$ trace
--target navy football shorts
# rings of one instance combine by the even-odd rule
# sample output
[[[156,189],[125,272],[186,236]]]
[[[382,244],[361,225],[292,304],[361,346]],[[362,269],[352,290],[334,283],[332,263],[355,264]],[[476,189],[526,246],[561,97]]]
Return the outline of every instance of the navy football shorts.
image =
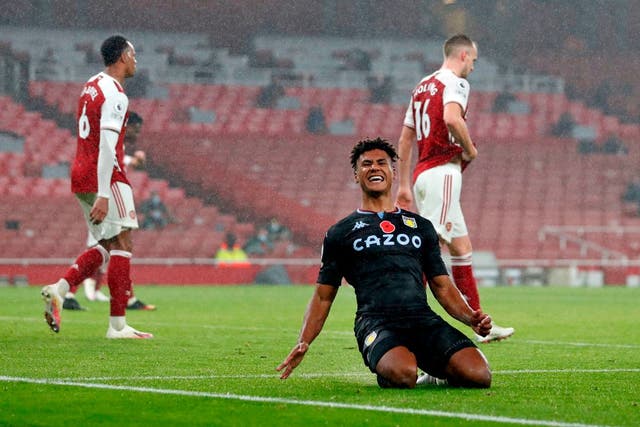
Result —
[[[396,324],[385,319],[371,318],[360,318],[356,321],[355,330],[357,342],[365,364],[373,373],[382,356],[393,348],[399,346],[407,347],[416,357],[418,367],[431,375],[441,378],[445,378],[445,369],[451,356],[458,351],[464,348],[476,346],[467,336],[440,318],[435,319],[427,326],[410,327],[405,321],[403,325]]]

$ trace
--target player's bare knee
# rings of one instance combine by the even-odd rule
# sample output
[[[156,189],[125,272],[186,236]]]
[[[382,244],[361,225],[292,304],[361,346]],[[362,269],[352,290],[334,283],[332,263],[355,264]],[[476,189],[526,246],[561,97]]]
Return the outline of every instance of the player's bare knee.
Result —
[[[486,367],[476,367],[478,368],[472,369],[468,379],[473,387],[482,388],[490,388],[492,380],[492,375],[490,370]]]
[[[451,385],[463,387],[484,388],[490,387],[492,379],[491,370],[483,354],[476,348],[469,347],[459,351],[453,355],[449,362],[447,369],[447,376]]]
[[[133,252],[133,244],[130,233],[128,231],[124,231],[114,238],[111,249],[115,249],[125,251],[131,253]]]
[[[481,388],[488,388],[491,386],[492,380],[492,374],[489,369],[485,372],[480,383],[481,384]]]
[[[407,372],[403,374],[401,381],[402,387],[411,389],[415,387],[416,386],[417,378],[417,372],[413,371],[415,372]]]
[[[397,366],[385,374],[384,377],[391,383],[392,387],[397,388],[414,388],[416,384],[417,378],[417,371],[415,367],[407,366]]]
[[[492,375],[489,367],[485,365],[483,366],[468,366],[464,369],[457,370],[457,371],[448,375],[449,385],[460,387],[477,388],[490,388],[492,380]]]

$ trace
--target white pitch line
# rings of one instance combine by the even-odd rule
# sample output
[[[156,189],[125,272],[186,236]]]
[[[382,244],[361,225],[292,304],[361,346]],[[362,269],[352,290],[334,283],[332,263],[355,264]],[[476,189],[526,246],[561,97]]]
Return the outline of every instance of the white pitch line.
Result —
[[[67,386],[87,388],[102,389],[185,396],[203,397],[264,403],[271,403],[297,405],[381,412],[463,419],[471,421],[484,421],[511,424],[548,426],[553,427],[605,427],[596,425],[579,423],[572,423],[549,420],[540,420],[451,412],[433,410],[370,405],[308,400],[301,400],[273,397],[241,395],[228,393],[220,393],[204,392],[170,389],[160,389],[145,387],[122,386],[114,385],[53,380],[17,377],[0,376],[0,381],[7,382],[19,382],[37,384]]]
[[[573,369],[548,369],[526,370],[509,370],[493,371],[492,374],[504,374],[508,375],[513,374],[527,374],[550,373],[595,373],[640,373],[640,368],[625,368],[603,369]]]
[[[183,328],[187,327],[208,329],[221,330],[228,330],[254,332],[268,332],[292,334],[293,335],[299,333],[299,329],[288,329],[261,327],[212,324],[181,324],[180,327]],[[0,321],[14,321],[27,322],[44,323],[44,319],[42,316],[34,317],[0,316]],[[335,330],[327,329],[322,331],[322,335],[335,335],[354,336],[353,330]],[[175,323],[151,321],[153,322],[147,322],[147,326],[156,327],[175,327]],[[82,319],[82,324],[106,324],[105,321],[87,320]],[[77,318],[65,318],[63,323],[74,323],[80,319]]]
[[[200,379],[204,380],[219,379],[275,379],[279,378],[279,373],[272,374],[221,374],[174,376],[115,376],[93,377],[70,377],[53,379],[56,381],[68,382],[81,381],[125,381],[129,380],[140,381],[175,380],[196,380]],[[525,370],[501,370],[493,371],[492,374],[499,375],[534,374],[547,373],[575,373],[596,374],[601,373],[605,374],[612,373],[640,373],[640,368],[595,369],[573,369],[547,369]],[[373,378],[373,374],[365,371],[357,372],[296,373],[294,377],[307,378],[346,377],[369,377]]]
[[[54,379],[57,381],[110,381],[133,380],[137,381],[152,380],[196,380],[200,379],[204,380],[219,379],[277,379],[280,375],[278,372],[273,374],[230,374],[216,375],[218,374],[204,375],[174,376],[140,376],[86,377],[62,378]],[[369,377],[373,378],[373,374],[364,371],[362,372],[338,373],[296,373],[294,377],[307,378],[342,377]]]
[[[640,345],[628,344],[619,344],[597,343],[568,342],[545,341],[541,340],[523,340],[522,342],[530,344],[558,345],[574,346],[581,347],[605,347],[607,348],[611,347],[618,348],[626,348],[633,349],[640,348]]]
[[[536,344],[561,346],[584,347],[618,348],[629,349],[640,349],[640,345],[634,344],[598,343],[573,342],[557,341],[533,340],[522,340],[517,337],[511,338],[507,343],[522,344]],[[211,329],[232,330],[254,332],[264,332],[291,333],[295,334],[299,332],[298,328],[288,330],[263,327],[248,327],[233,325],[181,324],[181,328],[188,327]],[[43,322],[43,317],[25,317],[0,316],[0,321],[32,321]],[[322,331],[323,336],[330,335],[351,336],[355,333],[351,330],[335,330],[327,329]],[[176,325],[172,323],[160,322],[148,322],[147,324],[151,326],[172,327]],[[83,323],[88,323],[103,324],[104,322],[92,321],[87,321],[83,320]],[[78,319],[69,319],[70,323]]]

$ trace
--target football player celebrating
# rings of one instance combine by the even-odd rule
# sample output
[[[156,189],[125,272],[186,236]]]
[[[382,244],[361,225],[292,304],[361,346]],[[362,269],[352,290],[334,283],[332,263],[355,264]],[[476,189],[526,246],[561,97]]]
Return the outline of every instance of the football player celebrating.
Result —
[[[321,330],[344,278],[355,290],[357,305],[354,331],[365,365],[376,375],[380,387],[412,388],[419,384],[446,384],[463,387],[490,387],[491,372],[485,356],[468,337],[441,318],[428,306],[424,277],[436,299],[452,317],[469,326],[480,336],[487,335],[491,328],[491,318],[480,310],[472,310],[449,277],[440,253],[438,237],[431,222],[414,213],[395,207],[391,194],[395,173],[396,150],[386,141],[379,138],[357,142],[351,153],[351,164],[362,193],[361,207],[331,227],[324,238],[321,265],[316,287],[307,308],[297,343],[286,358],[276,369],[281,372],[281,378],[286,379],[301,362]],[[425,373],[418,377],[418,368]]]

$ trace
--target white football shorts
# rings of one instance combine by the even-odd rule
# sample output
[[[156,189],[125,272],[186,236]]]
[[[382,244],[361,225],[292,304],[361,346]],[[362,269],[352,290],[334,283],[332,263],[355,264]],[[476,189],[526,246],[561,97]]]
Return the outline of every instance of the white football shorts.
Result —
[[[121,182],[114,182],[110,188],[110,193],[108,213],[103,222],[97,225],[92,223],[89,215],[94,202],[96,198],[96,193],[79,193],[75,195],[78,200],[83,211],[90,235],[97,241],[105,239],[109,239],[116,236],[126,229],[138,229],[138,224],[137,217],[132,190],[130,186]]]
[[[469,235],[460,203],[462,180],[461,165],[453,163],[448,163],[426,170],[419,175],[413,187],[415,203],[421,216],[430,220],[441,239],[448,243],[454,238]]]

